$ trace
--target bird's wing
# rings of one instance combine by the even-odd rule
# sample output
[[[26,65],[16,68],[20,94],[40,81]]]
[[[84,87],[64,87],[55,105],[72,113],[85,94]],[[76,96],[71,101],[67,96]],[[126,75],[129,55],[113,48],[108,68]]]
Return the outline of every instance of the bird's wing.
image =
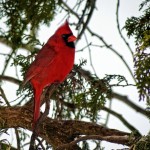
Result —
[[[49,44],[46,44],[38,53],[35,59],[30,66],[26,73],[24,83],[23,81],[23,86],[31,79],[36,75],[40,73],[43,69],[43,68],[47,66],[54,61],[54,60],[57,55],[57,53],[54,46],[50,46]]]

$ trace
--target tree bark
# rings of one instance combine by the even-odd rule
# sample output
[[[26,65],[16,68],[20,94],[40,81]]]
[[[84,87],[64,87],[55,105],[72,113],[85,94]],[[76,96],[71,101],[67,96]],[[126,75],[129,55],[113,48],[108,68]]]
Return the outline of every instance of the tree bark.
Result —
[[[81,121],[73,120],[60,120],[52,119],[47,117],[40,125],[39,128],[39,137],[43,138],[45,140],[55,149],[60,147],[65,144],[69,145],[69,142],[71,146],[75,146],[70,142],[75,142],[75,138],[79,140],[77,142],[91,139],[104,140],[109,142],[121,144],[129,146],[132,144],[132,140],[136,139],[134,137],[130,138],[130,133],[120,131],[113,129],[109,129],[100,125],[93,123]],[[21,127],[29,130],[32,131],[32,123],[33,113],[32,108],[26,106],[24,107],[0,107],[0,128],[10,128]]]

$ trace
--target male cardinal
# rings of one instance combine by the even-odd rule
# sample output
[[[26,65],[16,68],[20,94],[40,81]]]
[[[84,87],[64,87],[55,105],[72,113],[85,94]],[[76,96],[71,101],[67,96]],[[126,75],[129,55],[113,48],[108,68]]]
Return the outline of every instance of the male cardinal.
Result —
[[[34,113],[33,126],[33,130],[35,127],[35,125],[40,115],[40,99],[42,92],[45,87],[50,85],[55,82],[59,83],[63,82],[67,75],[68,75],[72,68],[74,63],[75,47],[74,42],[76,38],[73,34],[70,28],[67,19],[66,22],[56,30],[56,32],[51,36],[47,42],[38,53],[34,60],[31,64],[25,75],[25,79],[23,85],[24,85],[29,81],[31,84],[33,88],[34,94]]]

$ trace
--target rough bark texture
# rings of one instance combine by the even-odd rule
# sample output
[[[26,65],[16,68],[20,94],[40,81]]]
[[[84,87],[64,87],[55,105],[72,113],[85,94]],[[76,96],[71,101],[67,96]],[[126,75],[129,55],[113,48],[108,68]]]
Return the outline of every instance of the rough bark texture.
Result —
[[[70,120],[57,120],[51,119],[47,117],[43,123],[39,126],[40,130],[39,136],[45,140],[51,145],[55,148],[58,148],[65,144],[73,142],[76,138],[81,138],[81,141],[91,139],[105,140],[110,142],[127,145],[131,145],[131,141],[135,139],[133,138],[128,138],[130,137],[130,133],[128,133],[120,131],[113,129],[109,129],[97,124],[82,121]],[[0,107],[0,128],[8,128],[21,127],[30,130],[32,130],[32,117],[33,111],[32,113],[32,108],[25,106],[27,107]],[[82,140],[83,136],[85,136],[84,139],[83,138]]]

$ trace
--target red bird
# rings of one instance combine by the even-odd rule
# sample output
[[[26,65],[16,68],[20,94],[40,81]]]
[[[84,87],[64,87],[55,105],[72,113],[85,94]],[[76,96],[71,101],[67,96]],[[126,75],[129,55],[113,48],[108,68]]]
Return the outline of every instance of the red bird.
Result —
[[[25,78],[23,85],[24,85],[29,81],[31,84],[33,88],[34,92],[34,111],[33,130],[35,127],[35,125],[40,115],[40,99],[42,92],[45,87],[50,85],[55,82],[59,82],[59,83],[63,82],[67,75],[68,75],[72,68],[74,63],[75,49],[74,40],[75,42],[76,38],[73,34],[71,30],[67,21],[64,24],[57,29],[53,36],[51,36],[47,42],[38,53],[34,60],[30,66],[26,73]]]

